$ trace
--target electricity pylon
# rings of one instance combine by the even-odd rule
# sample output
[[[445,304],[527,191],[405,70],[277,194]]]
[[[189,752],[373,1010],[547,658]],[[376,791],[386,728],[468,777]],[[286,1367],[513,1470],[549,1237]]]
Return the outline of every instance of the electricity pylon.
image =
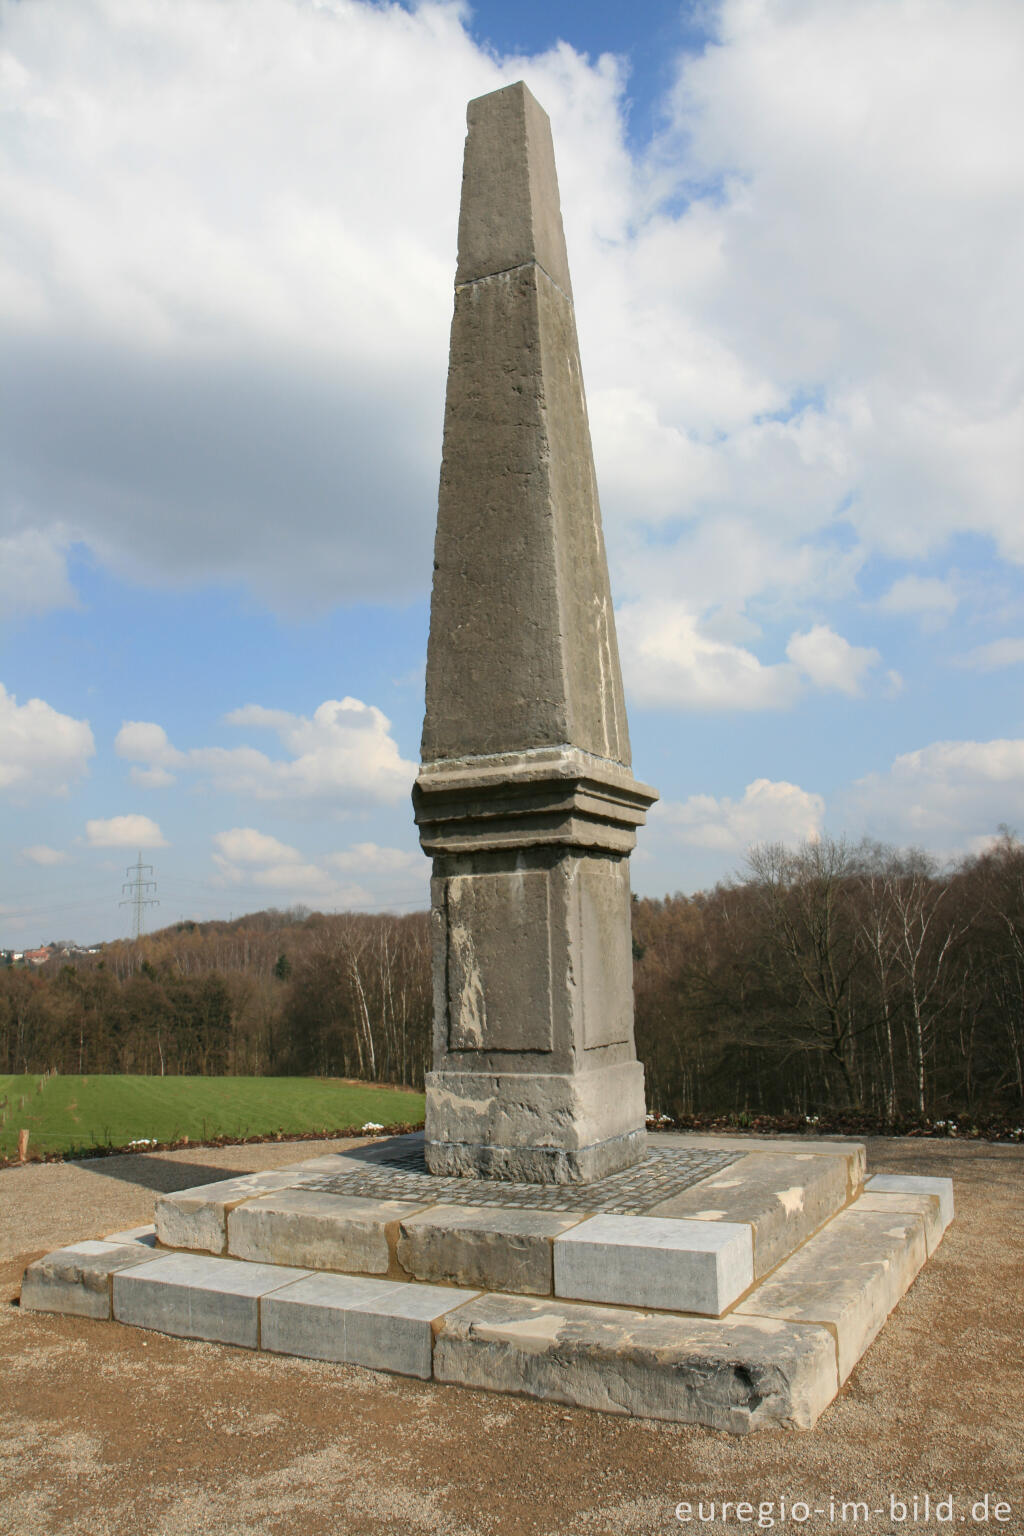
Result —
[[[138,941],[144,930],[144,910],[147,906],[160,904],[157,899],[146,894],[150,890],[157,890],[156,881],[144,878],[146,871],[152,876],[153,866],[143,864],[140,850],[137,865],[126,867],[126,873],[130,878],[122,887],[123,893],[129,893],[119,902],[119,906],[131,906],[133,910],[133,938]]]

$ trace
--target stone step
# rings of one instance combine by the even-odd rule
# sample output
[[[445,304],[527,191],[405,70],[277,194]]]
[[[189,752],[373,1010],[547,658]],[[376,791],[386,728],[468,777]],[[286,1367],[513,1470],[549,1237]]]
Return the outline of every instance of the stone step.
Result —
[[[717,1150],[694,1148],[652,1159],[649,1171],[555,1191],[432,1177],[409,1171],[422,1156],[422,1140],[410,1136],[355,1153],[332,1154],[271,1174],[246,1176],[163,1196],[156,1204],[156,1230],[163,1246],[258,1262],[513,1292],[720,1315],[755,1281],[779,1265],[847,1202],[864,1167],[860,1145],[763,1143],[745,1156]],[[394,1191],[395,1199],[350,1191]],[[475,1192],[480,1205],[465,1204]]]
[[[826,1326],[835,1333],[840,1385],[845,1380],[923,1266],[928,1253],[923,1214],[876,1209],[870,1195],[855,1201],[766,1279],[735,1310],[734,1316],[755,1316],[787,1323],[814,1323]]]
[[[953,1208],[950,1183],[886,1178],[883,1186],[848,1205],[720,1319],[647,1309],[637,1292],[615,1307],[556,1296],[540,1297],[379,1276],[351,1276],[292,1265],[153,1248],[153,1229],[139,1229],[60,1250],[28,1267],[22,1289],[22,1308],[118,1321],[175,1335],[367,1367],[618,1412],[706,1425],[740,1434],[769,1424],[808,1427],[831,1400],[925,1261]],[[614,1266],[607,1221],[646,1223],[644,1218],[585,1217],[552,1234],[551,1213],[531,1212],[549,1230],[506,1233],[527,1240],[522,1264],[532,1272],[542,1242],[552,1251],[556,1286],[560,1269],[558,1245],[572,1258],[586,1257],[585,1273]],[[421,1252],[446,1238],[416,1214],[406,1224],[422,1236]],[[648,1241],[642,1249],[649,1264],[654,1251],[685,1268],[687,1260]],[[462,1235],[489,1231],[462,1208]],[[721,1238],[724,1222],[693,1221],[706,1235]],[[691,1223],[667,1220],[653,1225],[679,1229]],[[583,1241],[589,1221],[596,1236]]]

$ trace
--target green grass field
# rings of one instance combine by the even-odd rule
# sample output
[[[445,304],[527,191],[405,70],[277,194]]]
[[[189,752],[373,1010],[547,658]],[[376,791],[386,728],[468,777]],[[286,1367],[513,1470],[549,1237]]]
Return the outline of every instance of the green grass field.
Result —
[[[424,1112],[423,1094],[332,1079],[116,1076],[0,1076],[0,1157],[16,1155],[19,1129],[30,1130],[30,1153],[72,1152],[146,1139],[164,1142],[187,1137],[193,1142],[216,1138],[329,1131],[373,1121],[384,1125],[421,1122]]]

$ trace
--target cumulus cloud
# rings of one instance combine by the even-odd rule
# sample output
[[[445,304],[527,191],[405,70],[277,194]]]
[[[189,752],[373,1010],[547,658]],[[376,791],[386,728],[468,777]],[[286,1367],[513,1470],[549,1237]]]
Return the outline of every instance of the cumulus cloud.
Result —
[[[769,709],[787,707],[800,693],[797,671],[787,664],[763,665],[751,651],[733,643],[714,639],[701,632],[696,617],[678,603],[628,603],[617,612],[616,621],[625,682],[630,696],[641,704],[710,709]]]
[[[95,744],[89,723],[61,713],[41,699],[30,699],[22,706],[0,683],[0,790],[7,790],[17,798],[38,794],[66,794],[71,784],[86,773],[89,760],[95,755]]]
[[[426,902],[427,863],[420,854],[367,842],[309,860],[297,849],[254,828],[235,828],[215,835],[213,859],[217,872],[213,883],[247,892],[284,896],[293,901],[336,908],[386,906],[390,901],[404,907]]]
[[[371,841],[353,845],[350,849],[329,855],[325,861],[334,868],[344,871],[393,874],[419,873],[424,866],[422,852],[383,847]]]
[[[116,754],[132,763],[131,780],[142,787],[153,788],[168,787],[176,782],[175,774],[170,770],[186,763],[185,755],[172,746],[164,729],[157,724],[149,722],[124,722],[115,739]]]
[[[30,526],[0,537],[0,613],[10,619],[57,609],[77,606],[77,599],[67,573],[67,540],[59,528],[48,530]]]
[[[272,732],[289,755],[281,760],[251,746],[194,748],[186,752],[173,747],[161,726],[150,722],[127,722],[118,734],[115,745],[120,755],[136,763],[133,772],[145,783],[156,783],[169,764],[202,774],[216,789],[257,799],[344,806],[357,802],[393,803],[408,795],[417,768],[402,757],[391,733],[391,721],[376,707],[348,697],[322,702],[311,718],[254,704],[229,712],[225,722],[233,727]]]
[[[763,664],[750,648],[725,637],[731,629],[741,634],[744,626],[740,615],[721,610],[703,623],[681,604],[668,601],[623,604],[616,617],[625,680],[631,698],[643,704],[696,709],[761,710],[787,708],[795,703],[808,684],[823,690],[835,690],[852,696],[861,693],[866,674],[881,660],[875,648],[853,646],[826,625],[815,625],[808,632],[792,634],[786,648],[787,662]]]
[[[925,627],[936,627],[951,617],[958,605],[958,596],[948,581],[911,574],[896,580],[878,601],[878,607],[884,612],[917,617]]]
[[[825,625],[818,624],[804,634],[794,634],[787,645],[786,653],[795,666],[818,688],[835,690],[851,696],[860,695],[866,672],[880,661],[880,655],[874,648],[856,647]]]
[[[169,846],[156,822],[142,814],[130,813],[106,819],[91,819],[86,822],[85,836],[88,846],[96,848],[135,847],[142,849]]]
[[[49,867],[59,865],[68,861],[69,857],[68,853],[43,844],[35,844],[21,850],[21,857],[41,867]]]
[[[976,647],[959,659],[958,664],[966,668],[985,672],[997,670],[1024,662],[1024,637],[1005,637],[995,641]]]
[[[39,0],[6,10],[6,102],[13,128],[0,151],[10,238],[0,268],[1,354],[11,372],[9,504],[0,538],[41,529],[36,602],[66,601],[58,550],[73,535],[116,569],[154,581],[238,581],[281,608],[422,591],[429,562],[465,99],[525,74],[553,118],[599,471],[618,588],[629,603],[648,594],[632,556],[650,544],[698,620],[723,604],[813,600],[849,580],[872,552],[914,562],[959,532],[988,535],[1007,561],[1024,561],[1018,462],[1024,415],[1019,368],[1024,111],[1018,82],[1024,15],[1016,0],[850,0],[838,7],[724,0],[706,10],[712,45],[666,64],[674,81],[655,148],[632,162],[624,147],[625,71],[608,57],[591,64],[565,45],[536,60],[499,60],[468,37],[462,7],[259,0],[258,19],[238,0],[216,6]],[[707,659],[754,698],[778,700],[792,682],[760,658],[752,637],[746,654]],[[733,543],[746,591],[698,531],[725,518],[756,528],[759,559]],[[889,599],[940,617],[945,599],[909,575]]]
[[[998,739],[987,741],[940,741],[897,757],[887,772],[865,776],[844,796],[849,824],[861,824],[873,835],[900,843],[917,842],[939,854],[952,855],[978,845],[1001,825],[1024,826],[1024,739]]]
[[[825,813],[824,798],[790,783],[759,778],[747,786],[740,800],[695,794],[682,802],[669,802],[653,807],[651,813],[656,825],[669,828],[674,837],[684,844],[729,853],[744,851],[754,843],[767,842],[799,843],[820,837]]]

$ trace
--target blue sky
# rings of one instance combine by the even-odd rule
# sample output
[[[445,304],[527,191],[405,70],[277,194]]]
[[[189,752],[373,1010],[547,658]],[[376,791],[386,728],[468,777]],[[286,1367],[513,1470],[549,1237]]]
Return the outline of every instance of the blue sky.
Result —
[[[739,870],[750,843],[844,833],[925,847],[944,860],[982,849],[1002,822],[1024,830],[1024,518],[1024,309],[1019,284],[1024,228],[1024,12],[1015,0],[723,0],[717,4],[382,5],[294,0],[6,0],[0,7],[6,129],[0,144],[0,363],[4,468],[0,488],[0,946],[127,933],[120,886],[139,851],[154,866],[161,905],[149,923],[291,905],[406,909],[425,904],[428,867],[414,839],[408,795],[419,743],[430,570],[466,100],[524,77],[552,119],[637,771],[662,793],[631,866],[640,893],[692,891]]]

